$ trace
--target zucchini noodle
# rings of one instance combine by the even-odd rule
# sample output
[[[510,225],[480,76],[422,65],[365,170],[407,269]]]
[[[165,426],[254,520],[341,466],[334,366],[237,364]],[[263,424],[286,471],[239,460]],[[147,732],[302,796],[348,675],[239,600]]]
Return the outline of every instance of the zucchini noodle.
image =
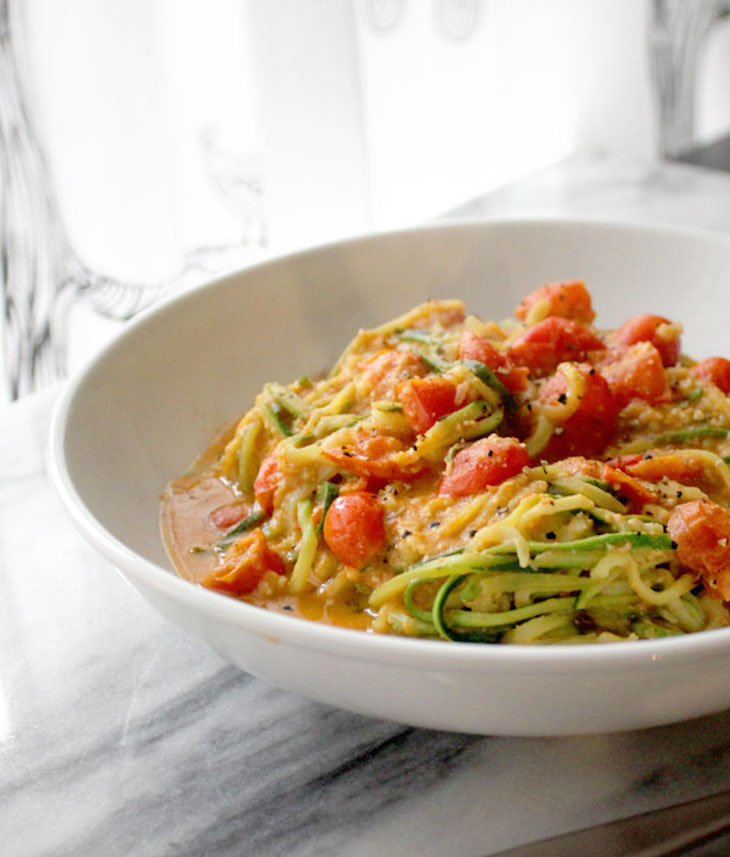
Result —
[[[527,314],[525,321],[526,325],[533,325],[547,317],[550,312],[550,303],[548,299],[544,298],[534,303]]]
[[[536,457],[546,448],[552,436],[555,427],[553,423],[544,412],[539,412],[537,418],[536,424],[532,435],[526,440],[526,447],[531,457]]]
[[[302,533],[297,557],[291,576],[290,583],[292,591],[296,593],[300,592],[306,587],[316,553],[318,539],[315,526],[311,518],[312,506],[311,500],[301,500],[297,507],[297,516],[299,527]]]
[[[542,411],[552,423],[563,423],[575,413],[585,392],[586,386],[585,379],[573,363],[560,363],[556,371],[560,373],[566,382],[566,389],[561,399],[554,403],[546,403],[542,405]]]

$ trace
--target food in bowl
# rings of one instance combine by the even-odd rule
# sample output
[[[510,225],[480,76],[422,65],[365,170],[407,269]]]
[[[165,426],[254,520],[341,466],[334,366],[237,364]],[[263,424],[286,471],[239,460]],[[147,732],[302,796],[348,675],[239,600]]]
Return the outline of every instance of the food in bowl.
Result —
[[[685,634],[729,624],[730,576],[730,361],[717,356],[697,363],[680,353],[681,325],[658,315],[633,316],[613,331],[597,329],[590,294],[581,281],[544,285],[526,297],[509,320],[494,322],[469,315],[461,301],[430,301],[379,327],[359,332],[326,377],[267,384],[238,423],[215,439],[189,473],[168,485],[160,511],[165,544],[178,573],[195,583],[270,610],[365,631],[469,642],[514,643],[607,642]]]

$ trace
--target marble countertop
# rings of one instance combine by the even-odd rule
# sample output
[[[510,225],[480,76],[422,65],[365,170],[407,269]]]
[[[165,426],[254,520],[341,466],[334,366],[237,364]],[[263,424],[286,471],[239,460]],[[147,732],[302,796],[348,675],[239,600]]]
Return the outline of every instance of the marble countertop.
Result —
[[[631,158],[585,156],[570,159],[543,170],[520,182],[509,185],[474,199],[449,212],[451,218],[546,217],[591,218],[601,220],[655,224],[718,231],[730,231],[730,174],[678,163],[644,162]]]
[[[72,857],[247,855],[262,857],[398,857],[480,857],[536,839],[730,788],[730,712],[683,724],[637,732],[569,738],[510,739],[431,732],[373,720],[317,704],[236,671],[201,644],[165,622],[75,532],[47,480],[44,459],[48,422],[57,390],[51,388],[0,410],[0,852],[6,857]],[[614,161],[584,161],[564,164],[462,207],[453,216],[560,215],[675,223],[730,230],[730,177],[689,167]]]

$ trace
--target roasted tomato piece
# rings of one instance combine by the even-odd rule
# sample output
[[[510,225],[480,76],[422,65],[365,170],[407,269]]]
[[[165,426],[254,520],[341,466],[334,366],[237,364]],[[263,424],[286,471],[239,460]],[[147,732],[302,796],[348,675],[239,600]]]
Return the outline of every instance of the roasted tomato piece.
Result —
[[[703,381],[711,383],[715,385],[724,393],[730,393],[730,360],[720,357],[711,357],[703,360],[696,364],[690,371],[691,375]]]
[[[523,366],[513,366],[505,355],[486,339],[477,335],[470,331],[463,331],[460,339],[458,355],[460,360],[474,360],[480,362],[493,372],[509,391],[514,394],[524,392],[527,388],[527,368]]]
[[[336,498],[329,507],[324,522],[323,533],[326,544],[343,564],[360,569],[378,553],[385,543],[384,510],[378,499],[372,494],[364,492],[354,492]]]
[[[234,501],[213,509],[208,515],[208,519],[212,525],[221,530],[228,530],[245,518],[250,512],[250,506],[246,503],[242,501]]]
[[[205,577],[201,582],[204,587],[234,595],[244,595],[252,592],[257,586],[266,571],[273,571],[280,575],[286,572],[285,564],[279,555],[269,548],[268,544],[261,530],[257,529],[233,543],[226,553],[223,565]]]
[[[276,459],[273,455],[269,455],[262,463],[260,467],[256,478],[254,482],[254,494],[257,501],[266,514],[271,514],[274,507],[274,497],[277,490],[282,481],[283,477],[279,469]]]
[[[540,453],[540,457],[549,460],[556,460],[582,454],[591,457],[598,456],[614,438],[619,409],[607,382],[592,366],[580,362],[575,367],[582,377],[584,385],[582,396],[575,410],[562,423],[557,425],[554,433],[546,448]],[[569,383],[560,368],[551,378],[546,381],[540,392],[540,401],[545,405],[556,409],[565,399]]]
[[[397,391],[397,398],[403,407],[404,414],[410,426],[416,434],[423,434],[434,425],[437,420],[456,409],[456,385],[444,378],[434,375],[424,378],[413,378],[399,384]]]
[[[340,469],[366,479],[374,478],[387,481],[402,480],[407,481],[418,477],[428,465],[419,458],[397,460],[393,457],[409,449],[404,443],[393,437],[377,434],[364,433],[356,436],[351,444],[323,449],[323,454],[336,464]]]
[[[730,511],[708,500],[696,500],[678,506],[671,515],[667,525],[668,532],[677,546],[677,556],[680,562],[688,568],[701,576],[708,590],[724,600],[730,600]]]
[[[526,366],[535,377],[543,377],[550,374],[562,362],[572,362],[585,359],[590,352],[605,352],[605,345],[593,332],[580,323],[569,319],[554,316],[545,319],[524,331],[513,341],[508,350],[508,357],[513,363]]]
[[[370,387],[370,395],[372,399],[394,399],[396,389],[399,383],[409,378],[421,376],[426,373],[426,368],[420,357],[410,349],[384,349],[360,364],[360,375]]]
[[[708,452],[701,450],[686,449],[663,452],[653,452],[642,455],[624,456],[610,463],[634,477],[652,482],[659,482],[665,477],[681,484],[698,487],[710,495],[723,497],[727,495],[725,474],[720,472],[719,468],[726,469],[722,460]]]
[[[617,458],[610,459],[608,463],[612,466],[626,473],[632,473],[635,465],[644,459],[644,455],[640,453],[634,453],[621,456]],[[646,477],[640,476],[641,479]],[[650,454],[649,459],[652,457]],[[634,475],[639,475],[638,473]]]
[[[636,397],[652,404],[671,400],[671,393],[661,356],[656,347],[649,342],[643,341],[630,346],[626,351],[617,354],[615,358],[603,364],[600,368],[600,372],[607,381],[617,403],[620,408]]]
[[[665,477],[682,484],[695,485],[704,477],[706,469],[706,461],[701,457],[694,455],[692,450],[665,452],[624,456],[612,462],[613,465],[629,474],[648,481],[659,481]]]
[[[656,502],[656,494],[636,479],[609,464],[604,464],[600,478],[611,486],[618,498],[628,506],[630,512],[639,513],[645,504]]]
[[[376,494],[387,485],[388,481],[386,478],[371,476],[358,476],[356,480],[343,482],[339,487],[339,493],[342,495],[357,492],[366,492]]]
[[[559,462],[571,475],[582,475],[606,482],[610,485],[619,500],[627,505],[632,513],[639,513],[644,505],[656,501],[656,494],[634,478],[607,462],[584,458],[579,456],[574,456]]]
[[[649,342],[656,347],[661,356],[663,366],[672,366],[676,364],[680,353],[680,340],[678,326],[661,316],[648,314],[634,316],[625,321],[621,326],[610,334],[608,341],[611,348],[620,349],[633,345],[639,342]]]
[[[525,297],[515,310],[514,314],[518,319],[525,321],[536,304],[545,302],[546,311],[542,317],[556,316],[590,324],[595,318],[590,295],[582,281],[570,281],[546,284]]]
[[[524,467],[530,465],[530,458],[524,445],[515,438],[507,438],[493,434],[476,442],[457,453],[454,457],[449,468],[442,478],[439,488],[439,494],[461,497],[478,493],[491,486],[498,485],[507,479],[521,472]]]

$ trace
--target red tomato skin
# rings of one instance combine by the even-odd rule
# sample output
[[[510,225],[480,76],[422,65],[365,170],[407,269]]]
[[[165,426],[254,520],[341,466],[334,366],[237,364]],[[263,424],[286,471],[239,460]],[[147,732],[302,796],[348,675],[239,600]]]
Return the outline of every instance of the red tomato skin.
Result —
[[[372,400],[383,399],[393,399],[398,384],[409,378],[423,376],[427,370],[420,357],[412,351],[407,349],[401,350],[385,349],[380,351],[359,365],[359,369],[363,377],[371,386],[370,395]]]
[[[273,455],[269,455],[262,463],[260,467],[256,478],[254,482],[254,494],[257,501],[266,514],[271,514],[274,507],[274,496],[283,478],[278,466],[276,459]]]
[[[347,481],[340,485],[339,494],[344,495],[348,493],[361,492],[376,494],[386,486],[389,480],[381,477],[371,476],[359,476],[356,480],[351,482]]]
[[[595,316],[590,295],[583,281],[570,281],[546,284],[525,297],[515,310],[514,314],[518,319],[525,321],[531,308],[538,302],[546,299],[549,303],[549,316],[562,317],[589,324],[594,320]]]
[[[609,460],[608,463],[612,466],[619,469],[623,472],[639,476],[639,478],[645,478],[638,473],[634,473],[634,466],[645,458],[642,453],[633,453]]]
[[[635,344],[601,365],[600,372],[607,381],[617,403],[621,409],[635,397],[652,404],[671,400],[671,393],[661,356],[657,348],[649,342],[644,341]]]
[[[414,378],[401,383],[397,389],[397,399],[403,407],[404,414],[410,426],[416,434],[423,434],[430,428],[442,417],[454,411],[456,407],[456,386],[446,379],[436,376],[430,376],[425,378]]]
[[[530,466],[530,458],[524,445],[515,438],[506,438],[495,434],[477,441],[454,456],[451,466],[442,478],[439,487],[439,494],[459,497],[468,496],[484,491],[488,487],[498,485],[521,472],[524,466]]]
[[[502,353],[486,339],[477,335],[470,331],[463,331],[460,339],[458,355],[460,360],[474,360],[480,362],[493,372],[511,393],[516,394],[524,392],[527,388],[527,367],[516,367],[511,365],[506,355]]]
[[[513,341],[508,350],[508,357],[515,364],[527,366],[532,376],[541,377],[549,375],[562,362],[571,362],[583,359],[591,352],[604,352],[607,346],[593,332],[579,322],[555,316],[551,316],[525,330]]]
[[[619,350],[640,342],[650,342],[659,352],[664,366],[675,366],[680,354],[680,338],[676,333],[663,331],[661,326],[672,324],[669,320],[661,316],[648,314],[634,316],[628,319],[617,329],[611,333],[608,340],[611,347]]]
[[[584,456],[591,458],[598,457],[615,436],[617,419],[619,410],[607,382],[594,367],[580,362],[577,366],[585,381],[585,390],[582,398],[576,409],[554,433],[546,448],[540,454],[540,458],[552,461],[573,456]],[[540,400],[545,404],[557,404],[560,396],[567,391],[567,382],[559,370],[546,382],[540,392]]]
[[[405,450],[405,445],[396,438],[384,435],[363,434],[356,437],[353,444],[347,446],[324,448],[321,452],[341,469],[366,480],[384,480],[388,482],[396,480],[408,481],[417,478],[427,466],[425,462],[419,460],[405,464],[391,460],[392,456]]]
[[[703,462],[693,461],[691,456],[679,455],[671,451],[664,453],[653,453],[646,457],[641,454],[623,456],[611,462],[616,467],[632,476],[651,482],[659,481],[665,477],[683,484],[694,484],[704,475]]]
[[[730,393],[730,360],[722,357],[710,357],[701,361],[690,369],[690,374],[699,380],[711,383],[718,387],[722,392],[726,394]]]
[[[730,600],[730,511],[708,500],[696,500],[678,506],[671,515],[666,528],[677,547],[677,557],[682,564],[702,577],[710,592],[725,600]]]
[[[458,351],[459,360],[477,360],[492,370],[506,366],[507,361],[505,356],[488,340],[468,330],[464,330],[461,334]]]
[[[600,477],[612,487],[621,501],[625,502],[631,513],[640,513],[645,504],[657,502],[656,494],[632,477],[606,463]]]
[[[653,452],[648,455],[633,455],[623,456],[610,463],[630,475],[649,482],[657,482],[666,477],[683,485],[696,486],[709,493],[717,487],[711,467],[708,471],[706,460],[694,455],[691,449],[682,451],[670,450],[663,452]]]
[[[208,519],[212,525],[218,529],[227,530],[237,524],[250,513],[250,506],[246,503],[242,501],[234,501],[213,509],[208,515]]]
[[[656,502],[656,494],[637,480],[616,467],[614,463],[587,459],[581,456],[574,456],[561,461],[561,466],[568,470],[572,475],[584,475],[607,482],[616,493],[619,499],[627,504],[631,512],[638,514],[646,503]]]
[[[339,560],[345,565],[360,569],[380,551],[385,542],[384,509],[376,496],[365,492],[354,492],[336,497],[329,508],[324,522],[323,533],[325,542]]]
[[[261,530],[257,529],[238,540],[231,546],[226,554],[223,566],[205,577],[201,582],[204,587],[238,596],[248,594],[254,591],[265,573],[270,570],[283,575],[286,570],[284,562],[278,554],[271,550]]]

